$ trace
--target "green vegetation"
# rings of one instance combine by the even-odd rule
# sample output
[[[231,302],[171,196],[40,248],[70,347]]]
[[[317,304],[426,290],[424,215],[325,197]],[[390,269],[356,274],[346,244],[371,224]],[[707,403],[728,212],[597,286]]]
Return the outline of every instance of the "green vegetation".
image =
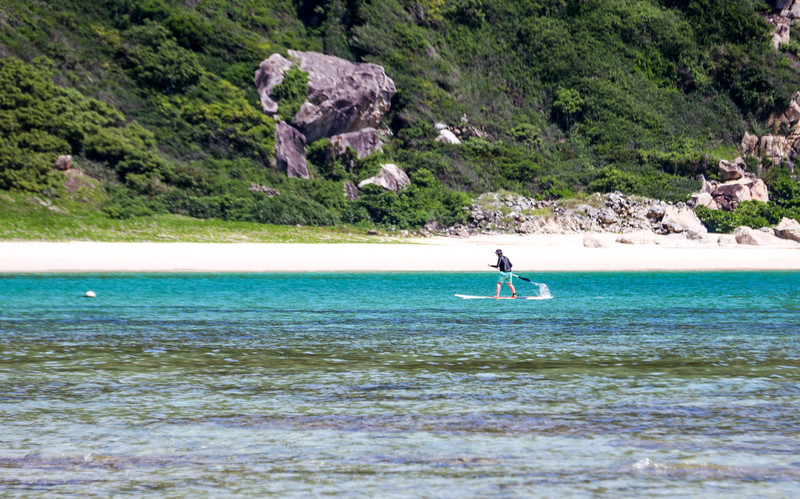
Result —
[[[68,201],[67,206],[50,204],[43,198],[34,194],[0,193],[0,240],[9,241],[39,240],[44,241],[61,241],[80,240],[110,242],[199,242],[234,243],[238,242],[281,243],[378,243],[398,240],[390,234],[380,235],[368,235],[366,230],[347,226],[317,227],[262,224],[249,222],[222,221],[217,219],[197,219],[173,214],[149,215],[121,220],[108,218],[99,213],[80,209],[81,203]]]
[[[777,51],[770,46],[770,28],[762,15],[772,7],[762,0],[520,0],[380,0],[347,2],[343,0],[196,0],[124,0],[40,2],[6,0],[0,8],[0,166],[0,191],[28,193],[94,223],[136,224],[138,219],[170,221],[172,216],[266,224],[415,228],[430,222],[447,225],[463,220],[469,197],[499,189],[551,199],[615,190],[673,201],[683,200],[699,186],[697,175],[715,178],[718,159],[731,159],[745,130],[766,134],[769,114],[784,109],[792,93],[800,89],[796,40]],[[313,50],[383,66],[399,90],[383,125],[393,132],[381,155],[360,160],[351,152],[336,154],[326,139],[308,146],[311,180],[289,179],[273,165],[275,122],[262,112],[252,79],[261,60],[289,49]],[[394,162],[409,174],[413,185],[398,194],[367,186],[356,201],[345,198],[343,184],[368,178],[385,162]],[[51,168],[57,157],[66,154],[95,181],[100,195],[81,205],[64,185],[68,176]],[[302,102],[308,75],[294,67],[274,91],[282,118],[291,118]],[[435,142],[437,120],[459,125],[462,119],[480,132],[457,146]],[[770,185],[796,200],[796,181],[785,175]],[[770,213],[795,213],[794,201],[776,202]],[[774,218],[760,212],[749,214],[755,224]],[[252,186],[268,187],[281,193],[271,196]]]

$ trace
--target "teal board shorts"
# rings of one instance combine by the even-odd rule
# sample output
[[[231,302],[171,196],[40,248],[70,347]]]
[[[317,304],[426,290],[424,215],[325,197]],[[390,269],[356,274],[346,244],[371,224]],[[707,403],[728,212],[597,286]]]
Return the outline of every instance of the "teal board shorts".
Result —
[[[512,280],[512,272],[504,272],[500,271],[498,276],[497,281],[498,284],[502,284],[504,283],[511,284]]]

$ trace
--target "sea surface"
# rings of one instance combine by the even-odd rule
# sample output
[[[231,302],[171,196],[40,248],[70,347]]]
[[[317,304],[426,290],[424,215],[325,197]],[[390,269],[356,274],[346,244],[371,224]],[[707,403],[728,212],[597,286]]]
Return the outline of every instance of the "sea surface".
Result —
[[[205,497],[797,497],[800,487],[800,272],[584,273],[524,273],[527,278],[548,285],[552,300],[462,300],[453,294],[493,295],[495,273],[459,273],[155,274],[46,274],[0,275],[0,497],[124,496]],[[517,293],[536,295],[540,287],[517,280]]]

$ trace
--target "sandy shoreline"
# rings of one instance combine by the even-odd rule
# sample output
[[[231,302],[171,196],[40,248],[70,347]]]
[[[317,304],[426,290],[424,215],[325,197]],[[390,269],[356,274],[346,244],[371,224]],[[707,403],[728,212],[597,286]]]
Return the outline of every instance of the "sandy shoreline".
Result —
[[[720,246],[715,243],[695,244],[685,241],[661,240],[662,244],[630,245],[615,243],[615,234],[594,234],[607,245],[601,248],[584,248],[582,234],[564,235],[527,235],[475,236],[468,238],[430,238],[395,244],[365,244],[134,243],[64,242],[0,242],[0,273],[62,272],[275,272],[344,271],[478,271],[491,270],[487,265],[495,262],[494,250],[501,247],[519,272],[552,271],[689,270],[800,270],[800,244],[792,242],[780,247]]]

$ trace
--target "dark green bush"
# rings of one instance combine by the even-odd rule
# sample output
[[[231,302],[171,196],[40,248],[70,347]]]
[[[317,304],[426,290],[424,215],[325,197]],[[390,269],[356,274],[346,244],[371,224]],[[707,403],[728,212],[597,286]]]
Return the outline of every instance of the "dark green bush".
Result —
[[[299,67],[294,66],[286,72],[282,81],[279,85],[275,86],[271,95],[278,103],[278,114],[284,121],[289,122],[297,113],[301,106],[306,100],[307,93],[308,73],[299,69]]]
[[[197,82],[203,73],[203,69],[195,53],[178,45],[167,29],[154,21],[146,20],[144,25],[132,27],[123,34],[127,41],[123,45],[122,52],[130,75],[142,84],[155,90],[167,93],[175,93],[180,92]]]

